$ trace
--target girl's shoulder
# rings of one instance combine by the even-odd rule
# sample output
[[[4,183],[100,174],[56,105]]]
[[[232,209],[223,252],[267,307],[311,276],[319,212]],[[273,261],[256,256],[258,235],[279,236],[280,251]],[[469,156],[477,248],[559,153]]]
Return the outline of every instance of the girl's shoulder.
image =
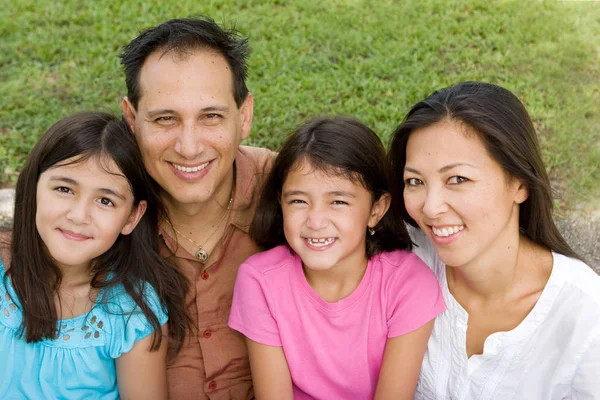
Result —
[[[242,265],[246,268],[251,268],[260,273],[264,273],[281,268],[294,262],[297,256],[290,250],[288,246],[280,245],[268,250],[260,252],[249,257]]]
[[[5,232],[0,232],[0,262],[4,263],[4,268],[2,271],[2,273],[9,267],[11,259],[11,252],[12,232],[8,231],[3,231]]]

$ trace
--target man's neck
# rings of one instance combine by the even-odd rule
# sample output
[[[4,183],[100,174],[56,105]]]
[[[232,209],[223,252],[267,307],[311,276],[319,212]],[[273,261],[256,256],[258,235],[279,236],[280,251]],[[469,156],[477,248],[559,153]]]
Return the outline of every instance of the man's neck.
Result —
[[[161,199],[167,211],[171,223],[178,229],[184,229],[187,231],[200,231],[209,226],[213,225],[222,218],[227,209],[235,190],[234,173],[234,166],[230,172],[222,183],[218,187],[214,195],[210,197],[207,201],[196,203],[183,203],[179,202],[173,197],[163,193]]]

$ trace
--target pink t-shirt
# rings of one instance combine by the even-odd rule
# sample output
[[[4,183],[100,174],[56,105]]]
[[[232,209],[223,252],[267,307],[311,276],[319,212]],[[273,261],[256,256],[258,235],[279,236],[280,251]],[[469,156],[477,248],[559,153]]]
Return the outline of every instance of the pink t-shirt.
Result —
[[[414,253],[397,251],[375,255],[370,259],[363,279],[352,294],[335,303],[327,303],[309,285],[303,273],[301,259],[283,245],[250,257],[240,268],[235,285],[229,326],[252,340],[266,345],[283,347],[293,382],[294,399],[373,399],[378,381],[386,340],[413,331],[431,320],[445,309],[437,281],[429,268]]]

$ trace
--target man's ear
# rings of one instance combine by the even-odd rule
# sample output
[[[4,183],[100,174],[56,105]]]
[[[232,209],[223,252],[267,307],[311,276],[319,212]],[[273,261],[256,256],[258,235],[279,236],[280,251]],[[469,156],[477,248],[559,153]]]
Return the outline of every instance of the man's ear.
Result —
[[[133,133],[135,128],[136,111],[134,106],[132,105],[127,96],[125,96],[122,100],[121,105],[122,113],[125,119],[130,127],[130,129],[131,129]]]
[[[240,108],[241,118],[241,125],[242,133],[241,138],[242,140],[246,139],[249,135],[251,130],[253,115],[253,97],[251,93],[248,93],[247,97],[242,104]]]
[[[141,219],[145,212],[147,207],[147,201],[143,200],[139,202],[138,206],[133,209],[129,217],[127,223],[122,227],[121,234],[125,235],[129,235],[134,229],[137,225]]]
[[[384,193],[379,199],[374,202],[371,209],[371,213],[368,222],[368,227],[373,228],[377,225],[389,209],[391,202],[391,197],[390,193]]]

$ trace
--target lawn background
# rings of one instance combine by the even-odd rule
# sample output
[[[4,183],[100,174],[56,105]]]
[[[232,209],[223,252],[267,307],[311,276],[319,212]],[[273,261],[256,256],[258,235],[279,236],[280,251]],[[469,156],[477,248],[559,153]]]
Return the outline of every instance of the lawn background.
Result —
[[[560,210],[597,206],[600,189],[600,1],[461,1],[439,0],[399,1],[308,0],[298,1],[166,1],[0,0],[0,186],[12,186],[28,152],[41,133],[57,120],[77,110],[119,110],[119,101],[126,91],[118,57],[121,48],[141,30],[171,18],[207,14],[227,26],[235,25],[251,42],[249,87],[255,98],[254,130],[247,143],[276,149],[286,135],[303,120],[316,114],[352,114],[373,127],[386,142],[411,105],[437,89],[462,80],[482,80],[508,87],[525,103],[538,129],[547,166],[559,195],[558,205]]]

